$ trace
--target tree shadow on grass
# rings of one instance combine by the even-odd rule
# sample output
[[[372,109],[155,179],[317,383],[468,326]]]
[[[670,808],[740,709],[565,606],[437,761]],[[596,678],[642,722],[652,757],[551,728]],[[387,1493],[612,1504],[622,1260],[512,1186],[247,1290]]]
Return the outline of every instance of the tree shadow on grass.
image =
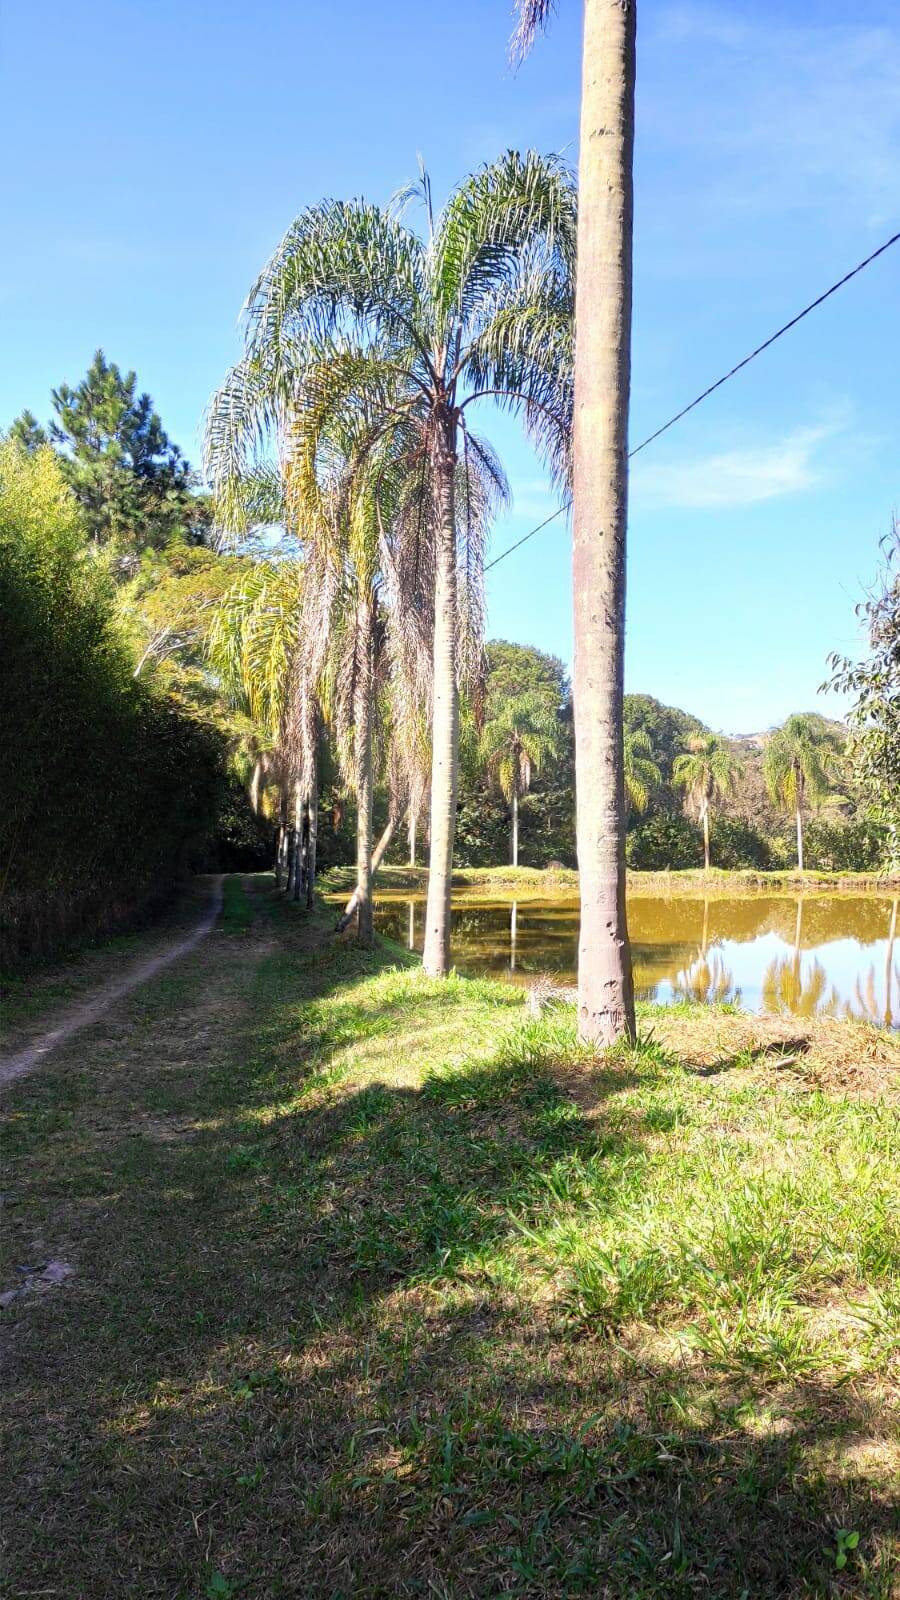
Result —
[[[241,980],[247,1009],[227,1060],[206,1046],[201,1076],[186,1039],[173,1045],[179,1065],[131,1055],[131,1077],[115,1070],[119,1046],[111,1047],[102,1109],[71,1085],[66,1118],[54,1124],[54,1080],[35,1085],[17,1103],[45,1126],[35,1150],[38,1229],[58,1228],[68,1215],[79,1275],[54,1303],[30,1306],[13,1336],[15,1390],[9,1396],[13,1593],[55,1587],[77,1596],[202,1597],[214,1574],[253,1597],[435,1595],[788,1596],[827,1591],[835,1527],[862,1528],[866,1558],[887,1529],[888,1506],[852,1461],[839,1473],[827,1448],[867,1430],[866,1406],[851,1386],[783,1386],[772,1400],[786,1427],[766,1424],[735,1378],[633,1343],[633,1330],[567,1323],[554,1292],[521,1283],[523,1229],[570,1203],[585,1166],[620,1172],[639,1157],[646,1133],[619,1101],[639,1076],[627,1062],[595,1077],[594,1114],[586,1117],[555,1070],[560,1049],[551,1028],[518,1025],[465,1063],[436,1067],[418,1088],[379,1079],[329,1097],[331,1059],[355,1043],[399,1037],[411,1005],[436,1017],[466,1006],[466,986],[412,989],[389,975],[416,964],[393,949],[310,951],[308,926],[276,905],[265,910],[282,940],[276,956],[251,982],[241,973],[239,941],[221,936],[218,1006]],[[175,975],[131,1015],[169,1030],[197,975]],[[153,1103],[183,1134],[165,1139],[134,1128],[134,1108]],[[345,988],[381,973],[385,988],[368,1001]],[[852,1557],[844,1593],[879,1593],[859,1586],[860,1557]],[[496,1009],[505,1028],[513,1001]]]

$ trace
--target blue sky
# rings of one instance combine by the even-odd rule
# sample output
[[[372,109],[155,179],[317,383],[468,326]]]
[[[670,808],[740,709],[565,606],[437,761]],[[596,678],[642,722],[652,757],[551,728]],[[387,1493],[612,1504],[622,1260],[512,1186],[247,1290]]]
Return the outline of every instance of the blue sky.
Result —
[[[51,386],[80,378],[98,344],[152,392],[169,432],[195,460],[203,404],[238,349],[237,314],[249,283],[296,211],[326,194],[388,198],[424,154],[438,195],[469,168],[511,146],[577,152],[580,4],[563,0],[551,32],[516,76],[505,62],[511,8],[501,0],[460,0],[452,7],[364,0],[256,0],[256,4],[87,0],[80,6],[7,0],[2,22],[0,106],[7,157],[0,180],[0,428],[25,406],[46,417]],[[893,0],[745,0],[708,4],[643,0],[640,8],[632,440],[645,435],[900,225],[900,16]],[[683,706],[725,731],[756,731],[801,708],[830,706],[817,692],[831,648],[852,649],[857,638],[853,607],[877,568],[877,544],[898,504],[900,245],[635,462],[630,528],[628,686]],[[569,534],[560,520],[495,569],[489,584],[489,630],[571,657]],[[548,486],[513,422],[485,417],[481,425],[503,451],[515,503],[492,539],[495,553],[554,509]]]

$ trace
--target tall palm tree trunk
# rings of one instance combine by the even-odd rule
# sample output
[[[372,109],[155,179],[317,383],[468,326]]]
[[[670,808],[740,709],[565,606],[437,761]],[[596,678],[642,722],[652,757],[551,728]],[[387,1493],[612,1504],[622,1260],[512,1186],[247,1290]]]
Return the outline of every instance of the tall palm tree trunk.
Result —
[[[417,812],[411,809],[409,814],[408,825],[409,867],[416,867],[417,821]]]
[[[704,869],[709,872],[711,862],[710,853],[709,807],[708,803],[704,806],[703,813],[704,860]]]
[[[518,866],[519,830],[519,805],[517,788],[513,787],[512,802],[512,840],[511,851],[513,868]]]
[[[305,884],[307,865],[307,805],[306,796],[299,779],[295,783],[295,817],[294,830],[295,842],[294,867],[290,887],[292,900],[298,902],[305,897]]]
[[[359,602],[357,620],[360,642],[360,664],[357,678],[354,714],[357,770],[357,941],[363,945],[371,945],[373,936],[372,881],[373,781],[372,721],[373,717],[373,658],[374,606],[371,596],[365,595]]]
[[[577,838],[581,903],[578,1012],[580,1038],[605,1046],[635,1031],[633,983],[625,906],[623,727],[626,526],[627,522],[627,426],[630,386],[634,105],[636,0],[585,0],[580,148],[574,423],[573,589],[574,593],[574,714],[576,746]]]
[[[804,850],[803,827],[802,809],[799,799],[796,808],[796,833],[798,865],[798,870],[803,873],[804,867]]]
[[[287,835],[287,804],[283,786],[280,791],[279,806],[279,825],[276,848],[275,873],[276,887],[281,888],[283,884],[288,840]]]
[[[254,764],[250,787],[250,801],[252,809],[255,815],[260,815],[260,802],[261,786],[264,766],[262,756],[258,756]]]
[[[435,461],[437,537],[433,663],[433,711],[429,873],[423,958],[424,970],[431,976],[446,976],[450,960],[450,906],[453,850],[455,830],[458,751],[458,690],[456,672],[456,594],[457,586],[454,493],[455,421],[447,418]]]
[[[319,801],[318,794],[318,728],[312,757],[310,783],[308,799],[308,838],[306,884],[306,909],[313,909],[316,871],[316,855],[318,812]]]

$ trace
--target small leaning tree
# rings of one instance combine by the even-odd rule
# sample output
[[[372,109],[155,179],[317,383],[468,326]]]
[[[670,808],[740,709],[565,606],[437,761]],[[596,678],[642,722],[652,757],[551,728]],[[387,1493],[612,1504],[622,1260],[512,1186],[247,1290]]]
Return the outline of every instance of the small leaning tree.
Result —
[[[519,802],[529,791],[533,775],[547,759],[559,758],[562,748],[562,732],[559,721],[543,696],[533,692],[518,695],[504,701],[486,722],[479,744],[480,758],[489,774],[496,780],[502,794],[511,807],[511,864],[517,868],[519,849]]]
[[[710,869],[710,814],[717,801],[725,797],[731,787],[736,769],[734,760],[725,742],[718,735],[696,735],[688,741],[688,749],[675,757],[673,765],[673,783],[685,791],[686,797],[695,810],[703,829],[705,871]]]
[[[261,417],[254,398],[262,386],[271,415],[290,416],[291,451],[315,452],[314,438],[371,417],[370,448],[388,451],[392,434],[416,429],[422,446],[422,478],[431,512],[422,525],[433,543],[427,556],[434,576],[430,865],[423,966],[431,976],[449,970],[450,893],[456,809],[459,719],[458,589],[477,595],[481,573],[475,541],[465,540],[465,561],[460,560],[460,531],[469,520],[464,494],[459,496],[459,461],[472,454],[502,494],[502,476],[488,445],[470,429],[471,406],[486,397],[517,414],[561,481],[567,479],[572,399],[572,326],[577,196],[571,172],[557,157],[510,152],[461,182],[435,217],[426,175],[415,188],[427,204],[428,234],[423,240],[395,212],[359,201],[326,201],[303,212],[292,225],[249,294],[244,353],[217,399],[232,436],[254,437]],[[296,406],[296,391],[310,365],[316,368],[314,403]]]
[[[793,715],[767,739],[763,759],[764,778],[772,801],[794,816],[796,828],[798,871],[804,871],[804,813],[808,806],[819,807],[832,793],[831,775],[839,750],[838,742],[823,718],[813,713]]]

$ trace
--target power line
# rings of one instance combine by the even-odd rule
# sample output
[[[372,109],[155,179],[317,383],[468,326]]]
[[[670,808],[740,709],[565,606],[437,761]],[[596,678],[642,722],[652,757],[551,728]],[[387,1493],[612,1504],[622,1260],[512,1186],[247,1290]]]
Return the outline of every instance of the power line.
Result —
[[[809,304],[715,382],[707,388],[629,452],[629,460],[653,442],[744,368],[860,272],[900,240],[899,231],[863,260]],[[569,510],[572,503],[570,498],[540,523],[502,552],[484,567],[486,573],[552,522]]]

